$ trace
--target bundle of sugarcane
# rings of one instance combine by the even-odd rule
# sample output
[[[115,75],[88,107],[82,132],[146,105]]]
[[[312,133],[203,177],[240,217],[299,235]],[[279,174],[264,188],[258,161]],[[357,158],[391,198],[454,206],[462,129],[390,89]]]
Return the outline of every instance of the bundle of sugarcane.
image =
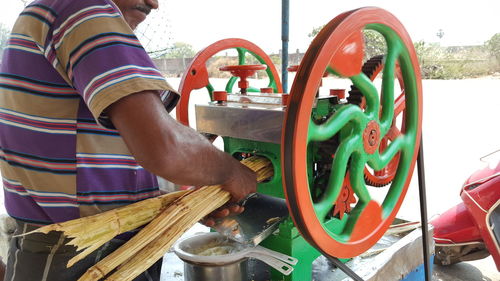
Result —
[[[178,199],[146,226],[142,230],[126,243],[93,266],[79,279],[79,281],[90,280],[99,280],[103,278],[114,269],[119,266],[121,267],[106,280],[131,280],[144,271],[164,255],[176,240],[193,225],[202,218],[227,202],[230,198],[229,193],[221,189],[217,186],[208,186],[197,190],[192,191]],[[132,264],[132,266],[127,266],[127,264]]]
[[[152,265],[164,255],[178,238],[197,222],[201,219],[229,201],[230,197],[229,193],[221,189],[220,186],[208,186],[193,190],[177,199],[136,235],[130,240],[118,249],[90,268],[87,271],[78,281],[94,280],[98,280],[103,278],[113,270],[118,267],[118,269],[110,276],[105,280],[118,280],[123,281],[132,280]],[[270,161],[264,158],[256,157],[250,157],[241,162],[257,173],[257,181],[263,181],[273,175],[273,170]]]
[[[148,223],[175,200],[188,192],[186,191],[178,191],[137,202],[132,204],[114,209],[95,215],[59,223],[44,226],[33,231],[25,234],[26,235],[37,232],[46,234],[52,231],[60,231],[64,233],[67,238],[73,238],[66,244],[76,246],[78,251],[84,250],[69,261],[67,266],[69,267],[78,261],[82,259],[113,238],[117,235],[134,230]]]
[[[75,237],[69,243],[76,246],[79,250],[85,250],[69,261],[68,267],[72,265],[83,258],[118,234],[135,228],[153,219],[153,220],[129,241],[88,270],[79,280],[98,280],[103,278],[116,268],[119,268],[106,280],[131,280],[143,272],[163,256],[177,239],[194,224],[204,217],[229,201],[231,195],[217,186],[207,186],[199,189],[183,192],[172,193],[156,198],[159,203],[144,203],[139,207],[134,205],[147,201],[146,200],[91,217],[87,217],[59,224],[44,227],[35,231],[46,233],[53,230],[62,231],[69,237]],[[272,166],[269,160],[258,157],[252,157],[242,160],[243,164],[256,172],[258,182],[262,181],[272,176],[273,172]],[[137,213],[141,213],[140,218],[136,218]]]

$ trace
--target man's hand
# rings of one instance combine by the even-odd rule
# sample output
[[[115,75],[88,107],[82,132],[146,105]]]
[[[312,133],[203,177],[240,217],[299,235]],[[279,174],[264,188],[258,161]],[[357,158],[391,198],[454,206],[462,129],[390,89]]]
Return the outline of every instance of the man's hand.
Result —
[[[230,175],[229,179],[221,185],[222,189],[229,192],[231,194],[232,198],[230,202],[234,203],[242,200],[248,195],[256,192],[257,182],[256,173],[236,160],[235,158],[233,168],[229,171]]]
[[[213,212],[201,220],[201,223],[209,227],[213,227],[215,225],[215,221],[218,219],[233,215],[236,215],[241,213],[244,211],[244,207],[235,203],[228,203]]]
[[[213,212],[201,221],[202,223],[210,227],[214,225],[217,218],[222,218],[227,216],[240,214],[244,211],[244,207],[243,207],[237,203],[245,199],[250,194],[256,192],[257,185],[256,174],[250,169],[235,160],[235,168],[231,172],[231,177],[227,182],[221,185],[223,189],[229,192],[232,196],[231,201]]]

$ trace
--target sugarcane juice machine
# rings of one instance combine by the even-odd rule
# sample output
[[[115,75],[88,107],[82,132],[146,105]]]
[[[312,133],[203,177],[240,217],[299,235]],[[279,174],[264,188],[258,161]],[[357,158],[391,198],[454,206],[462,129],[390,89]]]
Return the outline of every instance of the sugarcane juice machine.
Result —
[[[276,68],[270,58],[256,45],[246,40],[233,38],[219,41],[200,51],[194,58],[183,77],[180,84],[181,99],[177,109],[177,119],[188,126],[189,101],[191,92],[196,89],[206,88],[212,101],[207,104],[198,104],[195,108],[197,130],[203,133],[223,137],[225,151],[239,159],[254,155],[266,157],[273,163],[274,177],[258,185],[258,192],[286,199],[291,217],[281,223],[278,230],[265,240],[261,245],[300,259],[292,275],[286,277],[273,273],[273,280],[311,280],[312,262],[320,255],[345,259],[360,255],[376,243],[390,226],[405,196],[416,160],[421,134],[422,103],[420,70],[411,39],[399,21],[387,11],[377,8],[362,8],[341,14],[328,23],[313,40],[300,65],[289,70],[297,72],[289,94],[284,93]],[[234,48],[238,53],[238,65],[221,67],[221,71],[229,71],[234,75],[228,82],[225,89],[215,89],[210,82],[206,62],[218,52]],[[366,30],[380,34],[386,40],[386,53],[374,58],[366,58],[367,44],[362,36]],[[327,75],[350,80],[350,89],[325,89],[321,89],[322,79]],[[270,80],[266,88],[257,89],[250,86],[248,80],[257,71],[265,71]],[[371,193],[373,186],[386,190],[382,200],[376,199]],[[246,64],[249,56],[259,64]],[[239,89],[233,90],[237,77]],[[381,87],[377,87],[375,81],[381,81]]]

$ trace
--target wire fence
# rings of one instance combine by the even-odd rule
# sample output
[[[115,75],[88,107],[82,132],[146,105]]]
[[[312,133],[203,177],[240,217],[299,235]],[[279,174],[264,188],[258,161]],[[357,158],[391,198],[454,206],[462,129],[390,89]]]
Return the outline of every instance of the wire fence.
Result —
[[[169,19],[167,0],[158,0],[160,8],[156,10],[152,10],[150,14],[143,23],[142,22],[134,32],[148,53],[153,58],[157,58],[172,50],[172,38],[171,25]],[[17,0],[26,6],[33,1],[31,0]]]
[[[156,10],[152,10],[144,22],[139,25],[135,32],[136,35],[148,53],[152,58],[158,58],[172,50],[172,36],[170,20],[169,21],[168,5],[166,0],[160,0],[159,3],[160,8]]]

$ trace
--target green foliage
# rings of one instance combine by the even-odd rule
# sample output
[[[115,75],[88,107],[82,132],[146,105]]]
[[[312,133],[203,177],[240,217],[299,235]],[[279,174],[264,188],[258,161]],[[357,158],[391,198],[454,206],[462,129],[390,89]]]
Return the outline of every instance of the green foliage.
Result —
[[[485,47],[488,51],[490,55],[494,60],[495,62],[493,68],[494,66],[494,71],[500,71],[500,33],[496,33],[496,34],[492,36],[490,40],[486,41],[485,46]]]
[[[485,43],[486,47],[491,54],[496,56],[500,58],[500,33],[496,33],[496,34],[492,36],[490,40],[489,40]]]
[[[193,57],[196,53],[191,45],[187,43],[181,42],[175,42],[171,48],[161,57],[164,58],[189,58]]]
[[[309,38],[314,38],[321,30],[325,25],[324,25],[317,27],[313,28],[313,29],[308,35]]]
[[[377,55],[386,54],[387,52],[387,46],[385,38],[379,33],[373,30],[364,30],[363,35],[365,43],[365,55],[364,59],[366,60]]]
[[[416,50],[419,61],[423,79],[459,79],[483,76],[491,73],[500,71],[500,33],[497,33],[482,46],[441,47],[438,43],[427,43],[423,41],[415,42],[414,46]],[[385,40],[381,34],[372,30],[364,30],[363,32],[365,43],[365,60],[376,55],[387,53],[387,45]],[[314,28],[308,36],[313,39],[321,30],[324,26]],[[439,35],[443,35],[441,29]]]
[[[415,48],[419,62],[422,74],[422,78],[429,79],[445,79],[445,75],[444,66],[440,62],[443,58],[443,53],[441,52],[438,44],[429,44],[423,41],[419,41],[414,43]]]
[[[442,47],[436,43],[428,43],[421,41],[414,43],[419,61],[423,79],[462,79],[487,75],[490,71],[489,62],[482,46],[470,46]]]

